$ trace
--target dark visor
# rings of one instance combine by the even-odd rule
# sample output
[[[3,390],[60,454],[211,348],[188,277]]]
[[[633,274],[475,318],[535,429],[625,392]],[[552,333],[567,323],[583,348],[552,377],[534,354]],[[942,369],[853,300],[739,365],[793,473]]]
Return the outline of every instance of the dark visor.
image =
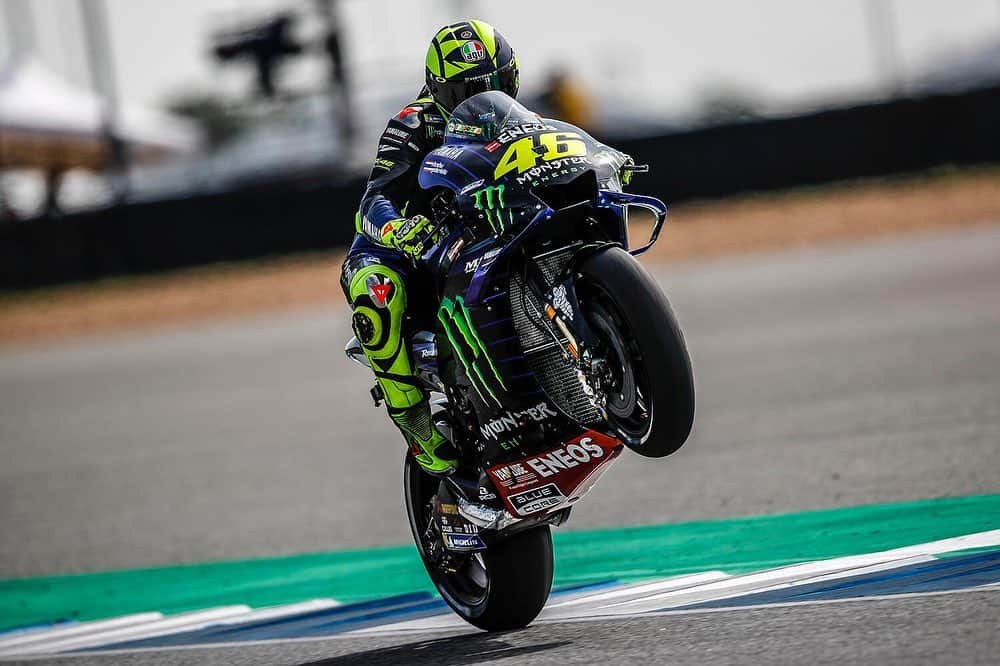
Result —
[[[508,64],[496,72],[486,75],[463,80],[442,82],[436,83],[437,89],[434,95],[436,101],[450,113],[457,105],[475,94],[492,90],[499,90],[513,97],[516,96],[518,84],[517,79],[517,73],[513,58]]]

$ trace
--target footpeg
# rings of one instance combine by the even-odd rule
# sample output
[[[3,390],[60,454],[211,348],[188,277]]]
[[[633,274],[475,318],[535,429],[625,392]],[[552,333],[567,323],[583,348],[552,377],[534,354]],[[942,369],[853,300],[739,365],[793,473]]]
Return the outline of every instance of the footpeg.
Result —
[[[373,400],[375,407],[380,407],[383,403],[385,399],[384,394],[380,385],[377,384],[370,389],[370,394]]]

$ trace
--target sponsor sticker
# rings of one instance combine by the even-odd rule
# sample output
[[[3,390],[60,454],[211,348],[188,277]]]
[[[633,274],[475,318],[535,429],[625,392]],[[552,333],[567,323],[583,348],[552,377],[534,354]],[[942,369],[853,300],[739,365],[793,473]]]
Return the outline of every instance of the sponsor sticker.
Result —
[[[482,263],[487,263],[499,254],[499,253],[502,248],[496,248],[489,251],[478,257],[467,262],[464,269],[464,273],[474,273]]]
[[[554,483],[550,483],[543,486],[509,496],[509,500],[515,511],[521,516],[525,516],[557,506],[565,501],[566,497]]]
[[[448,146],[439,148],[433,151],[433,155],[439,156],[446,159],[456,160],[464,151],[464,148],[456,146]]]
[[[488,152],[493,152],[500,148],[502,144],[498,141],[494,140],[485,146],[484,149]]]
[[[447,124],[447,130],[448,132],[478,136],[483,133],[483,129],[480,127],[464,124],[456,121],[452,121]]]
[[[531,133],[548,130],[554,132],[557,128],[551,125],[543,123],[527,123],[506,128],[496,137],[499,143],[504,144]]]
[[[574,312],[568,300],[566,286],[561,284],[553,289],[552,294],[552,305],[568,320],[573,322],[574,316]]]
[[[571,157],[558,159],[547,162],[543,162],[517,177],[516,181],[520,186],[528,183],[535,185],[546,182],[556,177],[582,173],[592,165],[591,161],[586,157]]]
[[[542,478],[547,478],[555,475],[564,470],[588,463],[595,459],[603,458],[605,454],[604,449],[589,437],[584,437],[577,443],[571,443],[542,455],[525,460],[524,464],[529,467]]]
[[[395,162],[384,158],[376,158],[373,164],[373,168],[378,168],[387,170],[391,169]]]
[[[461,189],[460,194],[466,194],[471,191],[476,189],[483,185],[485,179],[480,179],[466,186]]]
[[[510,487],[537,480],[537,475],[527,469],[520,463],[512,463],[512,464],[501,466],[490,470],[491,474],[505,487]]]
[[[449,550],[481,550],[487,547],[479,535],[447,533],[443,535],[446,545]]]
[[[383,276],[375,274],[367,277],[367,288],[369,295],[376,306],[384,309],[390,299],[393,289],[393,284]]]
[[[385,133],[399,137],[405,139],[409,138],[410,134],[409,133],[394,127],[386,127]]]
[[[401,110],[399,114],[395,117],[402,123],[412,129],[419,127],[420,123],[420,116],[419,118],[420,108],[409,106]]]
[[[528,421],[539,423],[559,414],[544,401],[535,406],[517,411],[508,411],[496,419],[483,424],[480,428],[483,438],[497,441],[500,434],[515,430]],[[469,268],[467,263],[466,272],[473,272]]]
[[[468,41],[461,48],[462,55],[466,62],[476,62],[483,61],[486,56],[486,51],[484,46],[478,41]]]

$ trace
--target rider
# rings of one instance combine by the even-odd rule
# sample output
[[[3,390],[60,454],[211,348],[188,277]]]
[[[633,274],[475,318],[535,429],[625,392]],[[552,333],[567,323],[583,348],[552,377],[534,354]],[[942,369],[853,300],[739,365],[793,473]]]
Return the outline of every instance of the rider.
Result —
[[[425,85],[416,99],[391,118],[379,142],[376,159],[356,219],[357,233],[343,267],[341,283],[353,309],[352,326],[373,369],[390,416],[408,442],[415,459],[427,472],[440,475],[455,471],[457,451],[433,425],[427,396],[416,380],[402,326],[406,310],[415,311],[422,291],[413,287],[423,278],[413,264],[425,252],[425,240],[434,227],[428,218],[414,210],[419,207],[417,177],[423,156],[442,145],[447,119],[458,104],[477,93],[496,89],[516,98],[519,84],[518,61],[511,47],[498,31],[484,21],[470,20],[443,27],[432,40],[425,59]]]

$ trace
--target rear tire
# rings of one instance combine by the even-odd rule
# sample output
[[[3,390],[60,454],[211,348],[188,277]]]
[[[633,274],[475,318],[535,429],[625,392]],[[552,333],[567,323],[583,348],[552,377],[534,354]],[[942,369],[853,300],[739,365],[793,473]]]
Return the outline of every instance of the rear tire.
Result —
[[[424,473],[408,455],[404,470],[404,490],[411,531],[426,570],[444,600],[461,618],[484,631],[501,631],[525,627],[539,614],[548,599],[553,576],[553,550],[549,525],[544,525],[511,535],[481,551],[486,578],[486,586],[479,586],[462,577],[462,571],[452,574],[443,572],[427,557],[423,537],[429,521],[424,508],[438,489],[439,480]]]
[[[695,391],[690,360],[683,337],[669,302],[655,281],[636,259],[619,247],[610,247],[583,261],[578,270],[577,295],[585,302],[582,306],[585,315],[597,314],[606,320],[608,311],[617,324],[621,340],[625,341],[631,363],[630,372],[624,373],[629,383],[639,386],[649,404],[649,421],[642,430],[646,432],[622,440],[634,451],[646,457],[662,457],[673,453],[684,444],[692,428],[695,410]],[[586,301],[595,302],[592,311],[588,312]],[[634,427],[638,419],[634,419],[628,424]]]

